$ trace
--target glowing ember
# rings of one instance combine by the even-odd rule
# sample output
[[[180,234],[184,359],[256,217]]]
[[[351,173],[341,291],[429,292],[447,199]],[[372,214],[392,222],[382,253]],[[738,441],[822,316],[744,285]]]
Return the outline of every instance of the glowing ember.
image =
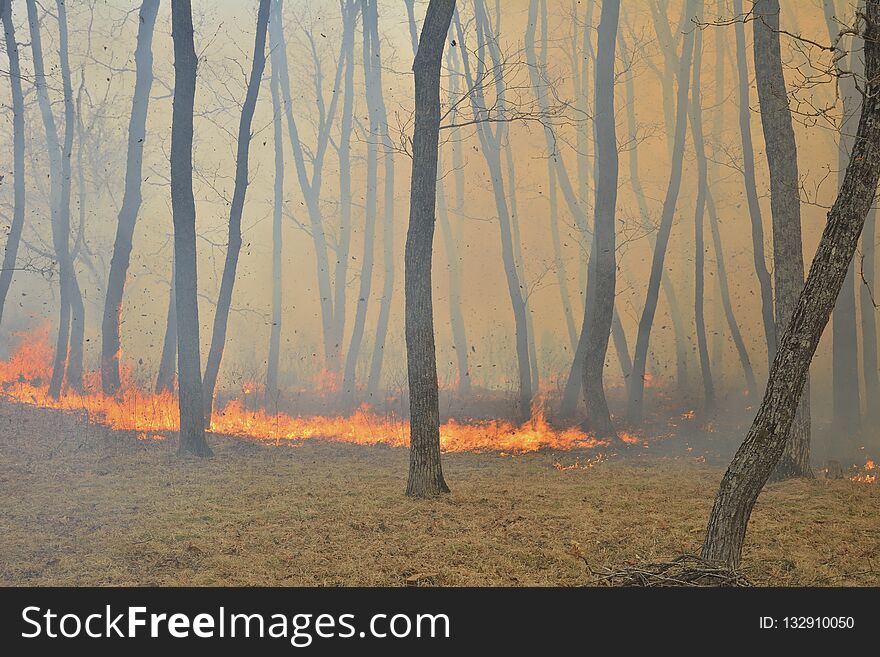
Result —
[[[177,400],[173,394],[144,391],[134,384],[130,373],[123,371],[123,387],[117,396],[102,395],[96,372],[86,378],[86,390],[81,393],[69,390],[59,399],[51,398],[47,392],[52,360],[48,326],[18,336],[20,340],[11,358],[0,362],[0,392],[15,401],[46,408],[85,412],[90,420],[115,429],[136,432],[138,439],[146,441],[162,440],[162,433],[176,432],[179,425]],[[364,445],[382,445],[401,447],[408,446],[408,423],[392,416],[380,416],[364,406],[349,417],[294,417],[283,413],[271,414],[263,410],[247,410],[239,400],[233,400],[213,415],[210,432],[278,443],[317,438]],[[500,420],[466,423],[450,420],[441,426],[441,449],[446,452],[489,451],[516,454],[550,448],[560,450],[589,449],[609,445],[576,428],[556,429],[550,426],[541,407],[536,406],[529,420],[520,425]],[[244,384],[241,391],[247,396],[259,389],[253,384]],[[636,436],[621,434],[623,441],[632,444],[642,441]],[[335,384],[323,376],[322,385]]]

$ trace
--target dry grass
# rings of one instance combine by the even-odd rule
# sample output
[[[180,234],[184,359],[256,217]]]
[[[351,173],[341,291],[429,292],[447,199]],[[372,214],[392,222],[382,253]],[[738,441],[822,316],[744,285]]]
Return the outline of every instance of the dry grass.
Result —
[[[572,454],[537,454],[514,457],[472,454],[446,455],[444,465],[453,493],[435,501],[416,501],[403,497],[408,454],[402,450],[357,447],[313,441],[298,447],[268,447],[244,440],[212,437],[217,457],[206,461],[177,459],[172,442],[144,442],[91,425],[82,418],[2,403],[0,417],[0,583],[30,585],[574,585],[602,583],[590,570],[659,561],[698,551],[711,502],[723,468],[682,458],[641,455],[616,456],[591,468],[559,471],[554,462],[573,463]],[[750,527],[743,568],[751,582],[769,585],[880,585],[880,486],[846,481],[815,480],[772,484],[761,496]]]

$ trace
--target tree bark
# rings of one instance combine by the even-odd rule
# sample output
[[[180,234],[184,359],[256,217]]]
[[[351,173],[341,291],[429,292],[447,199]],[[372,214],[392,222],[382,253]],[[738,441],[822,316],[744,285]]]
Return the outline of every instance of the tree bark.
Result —
[[[866,73],[866,89],[857,134],[843,181],[831,210],[805,284],[798,298],[778,347],[763,400],[750,430],[724,476],[709,519],[702,555],[704,559],[739,567],[748,520],[759,493],[785,450],[790,428],[808,377],[810,363],[845,279],[867,215],[875,198],[880,172],[880,0],[866,0],[863,32]],[[755,29],[766,29],[775,40],[779,33],[773,30],[772,0],[760,0],[763,19],[755,19]]]
[[[123,295],[129,266],[133,235],[142,199],[141,188],[144,143],[146,136],[146,122],[153,77],[152,39],[160,0],[143,0],[139,13],[137,44],[135,51],[136,77],[130,116],[128,134],[127,157],[123,198],[117,221],[116,235],[109,270],[102,321],[101,379],[103,392],[109,395],[116,394],[120,387],[120,330]]]
[[[779,0],[757,0],[753,6],[754,57],[756,64],[756,77],[770,181],[771,206],[773,234],[776,324],[780,329],[788,325],[804,280],[804,265],[801,232],[799,184],[796,144],[786,90],[781,55],[779,33]],[[774,477],[781,478],[804,476],[810,478],[810,428],[809,387],[805,384],[806,391],[803,395],[795,417],[788,443]]]
[[[270,0],[260,0],[257,19],[254,51],[250,76],[240,118],[237,143],[235,180],[230,212],[227,250],[215,312],[211,342],[205,369],[203,388],[205,415],[205,424],[209,429],[213,410],[214,395],[225,345],[228,322],[242,240],[241,233],[241,223],[248,184],[249,152],[251,137],[251,127],[266,60],[265,49]]]
[[[651,332],[656,309],[666,253],[681,183],[683,159],[687,125],[689,80],[694,39],[693,29],[684,34],[681,58],[679,62],[676,117],[673,155],[668,186],[655,245],[645,304],[640,320],[633,364],[633,373],[630,382],[628,412],[631,420],[637,423],[642,420],[643,411],[645,375]],[[695,0],[688,0],[686,12],[690,16],[694,15]]]
[[[585,328],[587,335],[582,380],[589,429],[599,437],[617,439],[604,391],[604,370],[613,318],[616,289],[616,207],[618,180],[618,159],[614,94],[615,90],[614,66],[620,5],[619,0],[603,0],[599,25],[595,76],[594,127],[596,157],[595,164],[595,196],[593,265],[590,272],[594,279],[594,293]]]
[[[435,217],[436,185],[438,161],[440,116],[440,71],[445,42],[455,5],[455,0],[430,0],[413,64],[415,84],[415,109],[412,145],[412,168],[410,198],[410,214],[405,251],[405,329],[410,407],[410,464],[406,495],[417,497],[431,497],[450,491],[443,477],[440,454],[439,401],[434,334],[431,271]]]
[[[7,238],[0,275],[0,321],[2,321],[3,312],[15,269],[24,222],[26,205],[25,170],[25,160],[24,105],[21,81],[21,72],[18,48],[15,36],[15,28],[11,10],[11,0],[1,0],[0,5],[0,17],[2,21],[9,64],[9,76],[13,116],[12,122],[13,132],[13,173],[14,179],[13,198],[13,215]]]
[[[194,46],[191,0],[173,0],[172,5],[172,33],[175,69],[170,157],[172,214],[174,228],[175,300],[178,331],[178,393],[180,424],[179,453],[207,457],[213,455],[205,439],[205,417],[201,374],[197,284],[196,215],[192,183],[193,114],[196,86],[197,58]]]

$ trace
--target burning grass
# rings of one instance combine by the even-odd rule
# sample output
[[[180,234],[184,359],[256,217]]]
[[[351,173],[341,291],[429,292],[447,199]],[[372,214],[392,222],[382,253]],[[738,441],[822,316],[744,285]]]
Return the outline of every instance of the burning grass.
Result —
[[[0,582],[7,584],[55,585],[222,585],[602,585],[602,570],[655,564],[675,554],[693,554],[699,551],[708,511],[724,467],[719,461],[699,462],[686,452],[676,458],[629,450],[625,455],[546,451],[503,457],[489,453],[448,453],[443,461],[452,494],[430,502],[404,498],[408,453],[403,449],[325,441],[266,443],[215,435],[210,439],[217,456],[209,460],[179,460],[174,440],[149,441],[87,421],[86,415],[0,402]],[[880,585],[880,488],[844,479],[783,482],[769,486],[758,501],[747,540],[742,573],[757,585]]]

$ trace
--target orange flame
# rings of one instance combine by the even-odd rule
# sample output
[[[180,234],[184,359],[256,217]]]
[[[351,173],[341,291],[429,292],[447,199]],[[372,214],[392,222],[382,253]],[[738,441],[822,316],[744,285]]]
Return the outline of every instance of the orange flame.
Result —
[[[130,373],[124,372],[122,389],[115,397],[101,394],[97,372],[87,376],[85,392],[68,391],[58,400],[46,394],[51,371],[52,351],[49,341],[49,328],[45,327],[18,335],[19,342],[10,359],[0,362],[0,393],[15,401],[41,407],[86,413],[90,420],[117,430],[134,431],[141,440],[161,440],[161,434],[179,430],[179,414],[176,396],[167,392],[158,394],[143,390],[133,383]],[[213,414],[211,432],[277,443],[290,443],[315,438],[365,445],[407,446],[409,441],[409,424],[399,418],[375,414],[365,405],[348,417],[318,416],[301,417],[246,409],[241,400],[232,400]],[[560,450],[591,449],[608,444],[577,428],[555,429],[547,420],[541,404],[535,406],[531,418],[520,425],[501,420],[472,422],[448,421],[440,427],[441,449],[446,452],[491,451],[506,453],[524,453],[550,448]],[[242,386],[243,395],[250,396],[260,389],[255,384],[247,383]],[[620,434],[626,443],[639,443],[641,438],[627,434]]]

